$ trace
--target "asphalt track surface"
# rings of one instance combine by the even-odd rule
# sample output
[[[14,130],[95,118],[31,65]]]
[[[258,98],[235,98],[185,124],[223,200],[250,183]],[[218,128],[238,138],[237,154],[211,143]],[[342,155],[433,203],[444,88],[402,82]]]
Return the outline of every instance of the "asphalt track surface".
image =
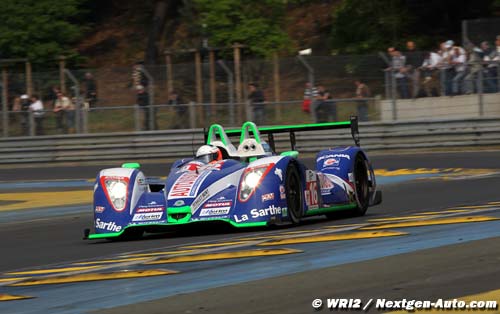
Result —
[[[314,313],[311,302],[315,298],[323,299],[337,297],[368,299],[377,297],[427,299],[460,297],[500,288],[500,229],[500,225],[495,222],[471,223],[467,227],[443,226],[425,227],[427,231],[414,236],[415,241],[382,243],[380,249],[392,252],[372,259],[366,257],[341,263],[328,264],[308,270],[281,273],[277,276],[267,275],[261,278],[222,283],[215,286],[170,293],[167,298],[161,298],[161,293],[156,294],[154,300],[130,305],[127,297],[119,298],[99,313],[214,313]],[[189,228],[170,233],[150,236],[142,240],[125,242],[109,242],[105,241],[87,242],[81,240],[82,230],[92,223],[91,212],[41,219],[12,222],[0,222],[1,251],[0,272],[27,269],[143,251],[158,250],[203,242],[224,241],[235,238],[270,235],[280,232],[299,232],[305,230],[325,228],[333,224],[347,225],[365,223],[369,220],[387,217],[415,215],[431,211],[441,211],[458,206],[475,205],[500,201],[500,176],[469,177],[462,180],[410,180],[382,186],[384,200],[382,205],[370,209],[365,217],[347,217],[341,215],[333,221],[320,218],[309,219],[299,226],[290,228],[238,230],[231,229]],[[478,153],[446,153],[382,156],[371,157],[375,168],[395,169],[408,168],[477,168],[500,169],[500,152],[482,152]],[[104,165],[0,169],[0,181],[92,178]],[[168,164],[144,164],[142,168],[149,175],[161,176],[167,174]],[[6,313],[37,313],[37,310],[23,308],[22,303],[32,301],[9,301],[21,306],[9,305]],[[339,247],[339,252],[358,249],[358,243],[369,243],[373,240],[359,240],[348,245]],[[371,246],[359,244],[359,250],[368,254],[379,249],[375,241]],[[436,235],[435,242],[444,239],[442,244],[432,243],[432,234]],[[200,270],[198,280],[203,281],[205,270]],[[81,313],[77,302],[73,313]],[[314,261],[315,255],[303,257]],[[238,269],[245,271],[244,262]],[[0,294],[8,291],[0,287]],[[335,247],[330,254],[335,257]],[[4,305],[0,303],[0,313]]]

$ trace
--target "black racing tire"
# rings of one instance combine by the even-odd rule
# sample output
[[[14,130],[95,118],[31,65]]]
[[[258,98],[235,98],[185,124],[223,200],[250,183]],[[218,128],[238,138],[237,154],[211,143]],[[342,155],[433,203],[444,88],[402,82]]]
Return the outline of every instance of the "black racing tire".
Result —
[[[298,224],[303,216],[303,192],[302,185],[299,173],[296,166],[292,163],[290,163],[287,168],[286,174],[285,185],[286,197],[288,209],[288,213],[290,220],[293,224]]]
[[[365,214],[369,205],[369,199],[370,195],[369,186],[369,178],[367,164],[365,157],[360,153],[358,153],[355,158],[353,170],[354,184],[356,207],[353,211],[356,216],[361,216]]]

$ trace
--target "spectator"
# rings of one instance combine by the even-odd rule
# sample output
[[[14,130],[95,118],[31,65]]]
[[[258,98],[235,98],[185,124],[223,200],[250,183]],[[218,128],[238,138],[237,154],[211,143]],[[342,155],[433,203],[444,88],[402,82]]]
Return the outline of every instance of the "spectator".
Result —
[[[464,49],[460,47],[453,47],[451,54],[450,64],[454,67],[455,75],[452,82],[452,91],[453,95],[457,95],[462,93],[463,89],[462,85],[464,78],[466,74],[466,54]]]
[[[93,76],[90,72],[86,72],[88,73],[85,73],[84,83],[85,93],[85,100],[88,104],[89,109],[90,108],[94,107],[97,101],[97,89],[96,82]]]
[[[441,62],[441,57],[438,53],[434,52],[430,52],[426,54],[426,55],[422,64],[420,68],[421,74],[423,78],[422,83],[424,95],[428,97],[434,96],[434,97],[438,96],[439,78],[439,73],[437,69],[438,64]]]
[[[34,116],[35,130],[35,134],[38,135],[44,135],[43,121],[44,119],[44,109],[42,101],[35,95],[34,94],[31,98],[31,103],[29,108],[31,112],[32,112]]]
[[[265,115],[264,109],[264,105],[265,99],[262,91],[261,91],[256,83],[250,83],[248,86],[249,90],[249,94],[248,98],[253,114],[253,120],[257,125],[265,123],[264,115]]]
[[[311,108],[310,108],[314,100],[318,93],[317,88],[312,86],[313,85],[309,82],[308,81],[305,85],[304,96],[302,107],[302,111],[307,113],[311,113]]]
[[[479,72],[483,71],[483,67],[482,63],[486,55],[492,52],[491,51],[488,42],[484,41],[477,47],[473,47],[469,54],[469,58],[468,62],[470,66],[469,67],[469,72],[465,78],[465,94],[471,94],[475,92],[473,91],[478,89],[478,86],[474,87],[476,83],[479,76]]]
[[[30,125],[29,113],[30,103],[29,96],[25,94],[24,94],[20,96],[20,102],[21,121],[22,134],[28,137],[29,133],[29,123]]]
[[[416,98],[420,93],[420,73],[418,69],[422,65],[424,58],[424,53],[416,50],[416,44],[412,41],[408,41],[406,44],[407,49],[406,56],[406,65],[408,76],[411,82],[412,88],[412,98]]]
[[[319,85],[318,88],[318,95],[317,95],[314,108],[315,112],[315,116],[316,122],[322,122],[335,121],[337,120],[336,115],[336,106],[335,102],[331,101],[331,95],[329,91],[325,89],[324,85]]]
[[[145,89],[147,89],[149,84],[149,81],[147,77],[144,73],[144,66],[142,61],[139,61],[134,64],[132,72],[132,87],[137,91],[139,90],[138,87],[141,86]]]
[[[495,47],[491,50],[484,56],[483,60],[487,62],[486,68],[484,71],[484,76],[485,82],[486,92],[491,92],[493,93],[498,91],[498,70],[500,58],[500,36],[497,36],[495,42]]]
[[[452,53],[454,43],[452,40],[448,40],[448,41],[441,43],[439,53],[441,56],[441,61],[438,65],[441,72],[444,95],[452,95],[452,79],[455,75],[455,71],[451,63]]]
[[[391,67],[388,69],[391,70],[394,77],[396,81],[396,86],[399,93],[400,97],[404,99],[409,98],[408,80],[407,75],[406,62],[406,58],[398,51],[394,47],[388,48],[388,52],[392,58],[391,59]]]
[[[174,128],[177,129],[183,128],[187,128],[188,123],[187,122],[188,112],[187,114],[188,109],[184,104],[181,98],[175,90],[171,90],[169,94],[168,104],[174,106],[174,108],[176,115],[174,121]]]
[[[361,98],[359,99],[357,109],[358,113],[359,121],[368,121],[368,101],[365,99],[371,97],[371,95],[370,91],[368,87],[365,83],[360,80],[356,80],[355,82],[356,88],[356,98]]]
[[[150,100],[149,95],[144,86],[138,85],[136,88],[136,98],[137,104],[143,113],[143,125],[142,130],[145,131],[153,130],[157,129],[156,112],[155,108],[153,106],[153,118],[152,116],[153,122],[152,130],[150,124],[150,114],[149,110],[150,106]]]
[[[75,116],[75,108],[73,104],[69,98],[65,96],[62,92],[58,92],[56,101],[55,102],[53,111],[56,115],[56,128],[59,133],[63,133],[74,132]]]

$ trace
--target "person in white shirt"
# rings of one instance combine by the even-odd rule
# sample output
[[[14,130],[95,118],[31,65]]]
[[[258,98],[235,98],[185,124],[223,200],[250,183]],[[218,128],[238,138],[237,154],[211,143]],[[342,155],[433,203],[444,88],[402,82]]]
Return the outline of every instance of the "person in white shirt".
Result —
[[[423,89],[427,97],[438,96],[439,84],[439,72],[437,68],[440,63],[442,58],[439,53],[433,52],[429,52],[426,56],[420,68],[421,73],[422,72],[421,76],[423,77],[422,83]]]
[[[44,135],[43,121],[44,119],[44,109],[42,101],[35,95],[34,94],[31,98],[31,103],[29,107],[29,110],[33,113],[35,125],[35,134],[38,135]]]

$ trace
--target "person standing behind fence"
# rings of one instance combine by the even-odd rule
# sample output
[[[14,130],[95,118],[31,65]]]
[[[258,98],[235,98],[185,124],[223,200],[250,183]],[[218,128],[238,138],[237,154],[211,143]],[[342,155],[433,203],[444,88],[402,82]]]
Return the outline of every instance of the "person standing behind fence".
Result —
[[[88,104],[88,107],[91,108],[95,106],[97,101],[97,87],[96,82],[93,76],[90,72],[86,72],[88,73],[85,73],[84,83],[85,91],[85,100]]]
[[[358,113],[359,121],[368,121],[368,101],[365,99],[371,97],[370,89],[368,87],[365,83],[360,80],[356,80],[355,82],[356,88],[356,98],[361,98],[358,102],[357,109]]]
[[[460,47],[453,47],[451,54],[450,64],[454,67],[455,74],[452,81],[452,91],[453,95],[458,95],[462,93],[464,89],[463,88],[463,80],[466,74],[467,74],[466,69],[466,54],[464,49]]]
[[[305,85],[304,95],[303,100],[302,107],[302,111],[306,113],[310,113],[311,111],[311,106],[314,100],[318,93],[317,88],[312,86],[311,82],[306,82]]]
[[[265,100],[263,92],[261,91],[256,83],[248,83],[249,93],[248,100],[253,113],[253,121],[257,124],[264,124],[265,119],[264,118],[265,112],[264,104]]]
[[[420,73],[418,70],[424,60],[424,56],[423,52],[417,51],[416,48],[415,42],[409,40],[406,44],[407,51],[406,52],[406,65],[408,77],[409,77],[412,84],[412,92],[411,94],[413,98],[419,97],[420,92]]]
[[[410,97],[409,93],[407,73],[406,62],[406,57],[402,55],[400,51],[397,50],[393,47],[389,47],[388,51],[392,58],[391,61],[391,66],[390,68],[395,79],[398,92],[401,98],[406,99]]]
[[[134,64],[132,72],[132,86],[134,90],[138,90],[138,86],[141,86],[145,88],[143,89],[147,89],[149,85],[149,81],[143,71],[144,71],[144,67],[143,62],[139,61]]]
[[[319,85],[318,88],[318,95],[317,95],[314,108],[315,112],[316,122],[323,122],[336,121],[337,119],[336,105],[334,101],[331,100],[331,95],[329,91],[325,89],[324,85]]]
[[[150,116],[149,109],[150,105],[149,100],[149,95],[147,91],[144,86],[140,85],[136,86],[136,98],[137,104],[141,110],[143,114],[143,124],[142,129],[143,131],[147,131],[151,130],[150,125]],[[153,130],[157,128],[156,117],[155,113],[153,111]]]
[[[29,108],[32,113],[33,113],[35,126],[35,134],[38,135],[44,135],[44,129],[43,125],[44,115],[44,109],[42,101],[39,99],[37,95],[33,95],[31,98],[31,103]]]
[[[69,98],[65,96],[62,92],[58,92],[56,101],[55,102],[53,111],[56,115],[56,128],[59,133],[63,133],[74,132],[75,114],[75,110],[74,106]]]
[[[171,90],[169,94],[168,104],[174,106],[175,113],[176,113],[174,121],[173,128],[178,129],[184,128],[188,128],[187,117],[188,117],[187,108],[183,103],[182,99],[181,98],[175,90]]]
[[[498,92],[498,72],[500,57],[500,36],[496,36],[495,47],[489,53],[484,56],[483,60],[487,62],[486,69],[484,70],[485,76],[485,91],[487,92],[494,93]]]
[[[469,67],[469,72],[465,78],[465,94],[473,94],[476,89],[477,93],[479,90],[479,85],[477,84],[477,80],[479,76],[479,72],[483,70],[483,66],[482,62],[483,62],[485,56],[491,53],[488,42],[484,41],[480,43],[480,47],[472,47],[472,48],[469,54],[469,61],[468,59]]]

